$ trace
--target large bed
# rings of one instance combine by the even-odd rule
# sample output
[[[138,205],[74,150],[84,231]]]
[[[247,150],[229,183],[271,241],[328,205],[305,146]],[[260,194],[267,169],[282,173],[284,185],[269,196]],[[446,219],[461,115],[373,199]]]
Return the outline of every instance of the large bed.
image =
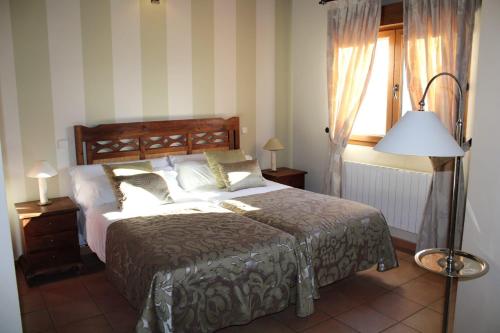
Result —
[[[295,301],[298,316],[307,316],[313,312],[313,298],[319,298],[319,288],[377,264],[381,271],[397,266],[397,262],[386,222],[380,212],[372,207],[305,191],[266,181],[264,187],[228,192],[212,188],[186,193],[169,182],[176,203],[163,206],[159,209],[124,214],[108,203],[95,207],[84,207],[88,244],[106,264],[107,276],[142,314],[137,327],[138,331],[212,331],[225,326],[245,323],[259,316],[279,311]],[[88,165],[128,160],[139,160],[176,154],[192,154],[213,150],[230,150],[239,148],[239,119],[235,117],[226,120],[218,118],[100,125],[92,128],[75,125],[75,140],[78,165]]]

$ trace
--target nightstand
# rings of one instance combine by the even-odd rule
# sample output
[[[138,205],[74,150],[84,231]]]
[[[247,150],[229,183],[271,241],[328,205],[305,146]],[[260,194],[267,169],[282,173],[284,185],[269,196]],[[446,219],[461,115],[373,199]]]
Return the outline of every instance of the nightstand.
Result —
[[[280,167],[275,171],[268,169],[262,170],[262,175],[267,179],[279,183],[300,189],[304,189],[306,171],[298,170],[284,167]]]
[[[21,222],[24,254],[19,260],[22,269],[28,282],[34,277],[38,275],[62,271],[72,268],[81,268],[81,262],[77,226],[77,214],[78,208],[70,198],[65,197],[51,199],[53,204],[45,206],[38,205],[38,201],[24,202],[15,204],[18,216]]]

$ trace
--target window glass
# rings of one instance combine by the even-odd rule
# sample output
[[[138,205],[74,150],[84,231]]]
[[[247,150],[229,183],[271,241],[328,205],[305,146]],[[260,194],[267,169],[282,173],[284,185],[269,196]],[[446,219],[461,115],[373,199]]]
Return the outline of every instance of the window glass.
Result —
[[[373,67],[371,77],[368,85],[367,90],[356,118],[351,135],[367,135],[382,136],[386,134],[389,85],[389,79],[392,83],[392,70],[390,61],[393,52],[390,37],[378,37]]]

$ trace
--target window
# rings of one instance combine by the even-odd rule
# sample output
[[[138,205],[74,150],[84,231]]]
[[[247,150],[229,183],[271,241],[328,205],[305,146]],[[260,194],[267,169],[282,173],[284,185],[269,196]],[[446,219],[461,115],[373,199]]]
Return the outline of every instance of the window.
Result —
[[[394,29],[384,30],[379,32],[372,71],[369,83],[355,121],[349,143],[353,144],[374,146],[400,118],[402,114],[402,108],[405,112],[411,108],[411,104],[409,100],[409,95],[405,82],[406,76],[403,70],[403,32],[401,28]]]

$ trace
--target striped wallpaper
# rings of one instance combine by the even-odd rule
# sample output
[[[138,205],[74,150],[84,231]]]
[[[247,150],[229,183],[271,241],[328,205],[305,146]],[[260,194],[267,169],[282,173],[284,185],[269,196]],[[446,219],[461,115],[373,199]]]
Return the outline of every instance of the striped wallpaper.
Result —
[[[268,138],[277,135],[289,149],[279,154],[282,165],[291,159],[289,88],[290,84],[289,65],[290,24],[292,0],[161,0],[159,6],[146,0],[0,0],[0,120],[9,207],[15,202],[38,198],[36,180],[26,178],[25,174],[35,160],[46,159],[59,170],[59,176],[49,179],[49,196],[70,194],[68,167],[75,164],[72,126],[76,124],[92,125],[108,122],[239,115],[247,133],[241,136],[242,148],[260,159],[264,167],[268,167],[269,157],[260,148]],[[19,231],[13,209],[11,215],[16,253],[20,252]]]

